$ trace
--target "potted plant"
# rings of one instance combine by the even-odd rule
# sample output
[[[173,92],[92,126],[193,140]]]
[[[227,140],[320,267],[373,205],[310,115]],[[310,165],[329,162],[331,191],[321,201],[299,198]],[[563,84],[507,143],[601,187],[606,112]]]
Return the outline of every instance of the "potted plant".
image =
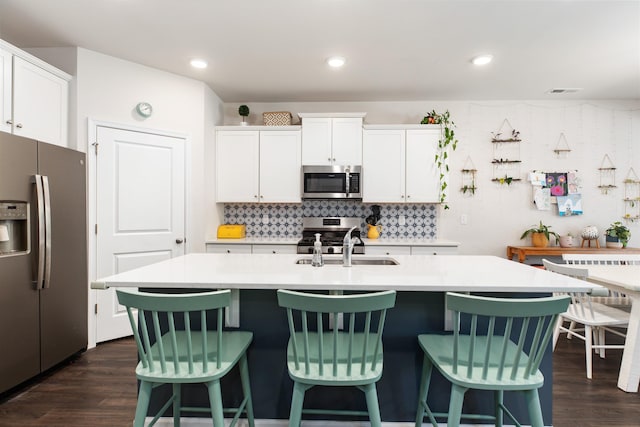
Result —
[[[556,240],[556,244],[559,240],[559,235],[555,232],[548,230],[552,227],[545,225],[540,221],[539,225],[524,231],[520,238],[523,239],[530,235],[533,247],[544,247],[548,246],[550,236],[553,235]]]
[[[619,221],[615,221],[617,222],[612,223],[609,227],[605,232],[606,240],[606,246],[614,248],[626,247],[631,234],[629,229]]]
[[[447,110],[443,113],[437,113],[434,109],[422,119],[421,124],[439,124],[441,132],[435,157],[435,162],[439,173],[440,187],[440,202],[445,210],[450,208],[446,202],[447,196],[447,181],[449,169],[449,164],[448,162],[450,151],[456,151],[458,140],[455,136],[455,123],[451,120],[449,111]]]
[[[246,105],[240,105],[238,111],[239,115],[242,116],[242,125],[245,126],[247,125],[246,118],[247,117],[249,116],[250,112],[250,110],[248,106]]]

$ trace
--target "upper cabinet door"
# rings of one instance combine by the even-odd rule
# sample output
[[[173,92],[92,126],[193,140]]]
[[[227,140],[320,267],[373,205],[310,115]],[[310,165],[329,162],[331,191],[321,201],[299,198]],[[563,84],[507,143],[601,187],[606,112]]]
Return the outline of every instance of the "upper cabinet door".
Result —
[[[440,130],[432,129],[428,130],[406,130],[406,201],[412,203],[439,203],[439,196],[440,192],[438,175],[438,171],[435,162],[435,157],[437,150],[438,140],[440,136]]]
[[[280,202],[301,203],[301,131],[261,131],[260,136],[260,202]]]
[[[331,118],[304,118],[302,125],[302,164],[307,165],[324,165],[332,163],[331,143],[332,137],[331,122]]]
[[[12,127],[11,123],[12,115],[11,107],[12,101],[12,53],[0,49],[0,131],[8,132],[12,132]]]
[[[405,130],[365,130],[363,136],[363,203],[393,203],[404,202],[405,198]]]
[[[362,165],[362,142],[363,134],[361,118],[332,118],[332,163],[339,165]]]
[[[216,136],[216,202],[259,202],[259,131],[217,131]]]
[[[68,86],[67,81],[45,70],[14,55],[13,66],[13,129],[14,134],[62,146],[67,146],[67,126]]]

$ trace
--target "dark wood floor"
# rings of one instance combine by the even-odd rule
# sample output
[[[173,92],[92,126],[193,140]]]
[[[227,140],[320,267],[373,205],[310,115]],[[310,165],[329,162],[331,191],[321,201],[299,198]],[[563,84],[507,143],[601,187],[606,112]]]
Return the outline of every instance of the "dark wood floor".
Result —
[[[131,426],[136,400],[136,383],[132,371],[136,362],[135,347],[131,339],[123,339],[103,344],[78,356],[62,367],[49,373],[39,380],[25,386],[0,400],[0,426],[95,427]],[[554,359],[554,426],[561,427],[620,426],[640,426],[640,394],[625,393],[617,388],[617,375],[622,351],[609,351],[605,360],[594,358],[594,379],[588,381],[585,376],[583,343],[575,339],[570,341],[561,338]]]

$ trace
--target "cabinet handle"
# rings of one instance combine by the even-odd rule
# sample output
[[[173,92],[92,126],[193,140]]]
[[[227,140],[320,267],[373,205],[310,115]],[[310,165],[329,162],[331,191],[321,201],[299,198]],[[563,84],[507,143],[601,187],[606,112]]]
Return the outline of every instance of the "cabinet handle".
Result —
[[[19,129],[23,127],[24,126],[20,123],[18,123],[17,125],[16,123],[16,128],[20,128]]]
[[[178,244],[182,244],[184,241],[183,239],[179,238],[178,238],[174,241]]]
[[[326,160],[330,161],[333,159],[329,158]]]
[[[256,198],[259,196],[255,195],[252,197]]]
[[[276,251],[274,250],[271,252],[274,254],[276,254]]]
[[[412,196],[408,195],[407,194],[407,198],[410,198]]]
[[[13,124],[13,121],[11,120],[6,120],[6,124],[11,125]]]
[[[227,248],[226,253],[231,253],[230,249],[228,249]]]
[[[262,195],[260,195],[260,198],[262,199],[265,197]]]
[[[334,162],[337,160],[334,158],[332,158],[332,161]]]

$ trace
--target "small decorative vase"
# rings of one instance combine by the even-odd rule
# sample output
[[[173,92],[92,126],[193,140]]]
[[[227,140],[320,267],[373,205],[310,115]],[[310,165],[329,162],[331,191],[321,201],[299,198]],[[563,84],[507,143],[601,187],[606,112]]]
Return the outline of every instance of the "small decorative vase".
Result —
[[[569,248],[573,246],[573,236],[567,236],[560,236],[559,239],[559,243],[560,247],[565,248]]]
[[[598,239],[599,235],[599,232],[596,226],[587,226],[583,228],[581,234],[582,240],[581,247],[585,247],[584,246],[586,242],[590,248],[591,246],[591,241],[595,241],[595,244],[598,249],[600,247]]]
[[[375,225],[367,224],[368,228],[367,237],[370,239],[375,239],[379,238],[380,233],[382,229],[382,225]]]
[[[549,242],[548,238],[546,237],[544,233],[532,233],[531,236],[532,245],[535,247],[539,247],[543,248],[548,246]]]
[[[588,240],[594,240],[598,238],[599,236],[599,232],[596,226],[586,226],[582,231],[581,236],[583,239]]]

